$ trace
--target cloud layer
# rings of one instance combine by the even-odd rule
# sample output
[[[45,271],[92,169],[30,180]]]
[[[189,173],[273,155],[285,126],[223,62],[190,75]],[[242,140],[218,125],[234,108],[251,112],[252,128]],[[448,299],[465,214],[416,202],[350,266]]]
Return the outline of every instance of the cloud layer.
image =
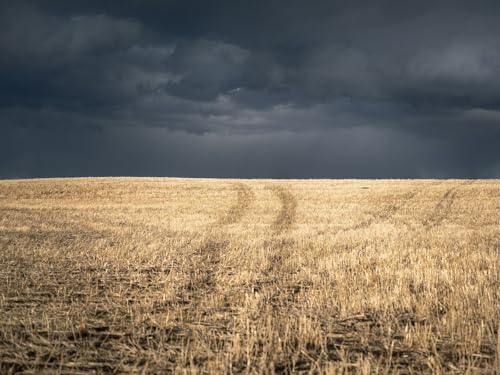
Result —
[[[67,134],[83,134],[89,150],[97,149],[100,137],[114,135],[120,150],[127,141],[118,134],[143,134],[141,147],[148,151],[149,134],[171,134],[162,141],[170,147],[169,138],[188,145],[195,160],[199,149],[220,145],[203,157],[216,161],[223,154],[233,159],[240,176],[398,176],[499,176],[500,154],[500,3],[492,1],[448,1],[409,3],[402,1],[363,2],[318,1],[308,5],[302,1],[135,1],[71,1],[4,1],[0,7],[0,123],[5,140],[9,142],[22,133],[25,140],[40,138],[40,132],[51,134],[37,155],[63,157],[72,151],[55,150],[48,140]],[[136,159],[110,164],[103,174],[115,174],[113,166],[123,174],[159,174],[200,175],[179,148],[176,167],[148,169]],[[24,164],[36,157],[28,149],[10,147],[0,162],[0,176],[23,175],[15,170],[21,159]],[[44,168],[38,174],[86,174],[99,171],[97,160],[89,170]],[[254,153],[280,152],[269,163],[280,163],[281,168],[266,167]],[[235,175],[220,162],[220,167],[206,168],[206,175]],[[381,161],[371,169],[355,168],[363,159],[368,166],[374,158]],[[293,150],[310,150],[301,156],[303,168],[295,159]],[[399,157],[406,162],[406,173],[393,160]],[[311,138],[324,140],[311,149]],[[152,164],[163,165],[161,152]],[[24,175],[37,174],[31,166]]]

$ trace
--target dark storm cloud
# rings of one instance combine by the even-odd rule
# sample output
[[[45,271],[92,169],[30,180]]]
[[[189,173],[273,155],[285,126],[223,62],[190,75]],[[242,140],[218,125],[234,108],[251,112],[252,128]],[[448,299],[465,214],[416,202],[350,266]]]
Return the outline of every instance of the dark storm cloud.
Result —
[[[235,137],[258,137],[258,144],[283,137],[284,149],[305,147],[308,132],[320,133],[328,140],[339,131],[347,144],[361,134],[367,149],[383,142],[373,134],[389,134],[394,144],[386,144],[380,154],[390,159],[402,151],[397,144],[412,140],[424,152],[446,162],[436,163],[443,172],[433,171],[430,159],[419,157],[419,166],[411,175],[434,174],[498,175],[500,154],[500,3],[493,1],[454,1],[424,2],[388,1],[318,1],[311,3],[300,1],[171,1],[145,0],[68,2],[53,0],[3,2],[0,8],[0,122],[6,137],[17,133],[14,129],[25,129],[26,138],[40,131],[68,132],[71,128],[86,135],[85,139],[94,139],[90,132],[126,128],[149,133],[161,129],[199,135],[201,143],[213,144],[209,137],[217,137],[221,150],[230,149],[221,145]],[[323,175],[332,164],[327,156],[320,158],[311,154],[295,174]],[[380,163],[378,175],[401,175],[394,163]],[[282,135],[289,132],[298,134],[294,142]],[[356,158],[352,155],[343,162],[353,164]],[[260,167],[265,172],[272,176],[271,169]],[[177,136],[181,144],[188,139]]]

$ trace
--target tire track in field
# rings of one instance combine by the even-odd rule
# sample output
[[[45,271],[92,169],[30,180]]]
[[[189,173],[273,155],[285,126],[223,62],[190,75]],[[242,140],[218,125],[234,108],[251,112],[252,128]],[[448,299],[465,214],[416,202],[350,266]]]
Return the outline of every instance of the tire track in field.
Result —
[[[458,192],[461,188],[474,182],[473,180],[467,180],[467,181],[449,188],[443,195],[435,206],[433,211],[428,218],[423,220],[423,226],[427,231],[440,225],[446,218],[450,214],[451,208],[456,199]]]
[[[234,224],[241,220],[254,198],[253,192],[246,186],[242,184],[238,184],[235,188],[237,194],[236,201],[223,216],[222,216],[213,224],[209,226],[208,231],[216,233],[210,235],[192,254],[192,261],[190,265],[188,290],[191,292],[191,298],[197,301],[201,300],[205,294],[214,289],[216,285],[215,278],[221,262],[221,254],[228,246],[229,242],[225,237],[223,232],[225,226]]]
[[[341,228],[332,232],[335,234],[344,233],[353,230],[368,229],[372,224],[383,222],[392,218],[399,212],[406,207],[420,195],[425,193],[434,186],[441,184],[442,181],[435,182],[416,187],[405,193],[393,197],[396,201],[392,201],[384,206],[381,210],[369,213],[370,216],[366,219],[351,225],[345,228]],[[356,243],[348,248],[350,251],[361,248],[366,243],[362,241]],[[320,260],[328,255],[326,254],[317,259]],[[406,222],[405,224],[410,225],[403,219],[399,222]]]
[[[440,183],[440,182],[431,184],[416,188],[402,195],[397,197],[398,201],[389,203],[384,209],[370,214],[370,217],[358,223],[356,223],[346,228],[340,229],[336,232],[344,232],[348,231],[353,230],[365,229],[369,227],[373,224],[378,222],[385,221],[391,218],[403,208],[408,205],[409,201],[413,200],[417,196],[423,192],[427,191],[430,187]]]
[[[222,216],[213,224],[209,225],[207,230],[210,232],[209,236],[192,254],[192,259],[189,266],[189,281],[188,288],[191,299],[198,301],[207,293],[216,286],[215,279],[221,260],[221,254],[227,247],[229,243],[224,234],[224,228],[228,225],[234,224],[241,220],[254,198],[253,192],[246,186],[242,184],[237,184],[235,188],[237,194],[236,201],[223,216]]]
[[[272,293],[271,299],[278,303],[281,299],[280,294],[283,289],[292,289],[297,291],[295,287],[288,288],[283,282],[283,278],[278,275],[283,272],[284,264],[292,255],[292,249],[295,242],[292,238],[283,237],[292,227],[296,221],[298,202],[294,195],[288,190],[281,186],[273,186],[269,188],[280,203],[281,207],[271,227],[271,234],[265,245],[270,251],[267,256],[267,266],[262,272],[264,276],[264,280],[257,282],[252,288],[254,292],[259,291],[262,286],[271,284],[277,281],[279,285],[277,290]],[[284,297],[289,297],[287,292]]]
[[[277,196],[281,204],[281,209],[273,224],[273,229],[276,234],[280,234],[285,231],[291,228],[296,219],[297,200],[289,190],[287,190],[280,186],[271,188],[276,197]]]
[[[273,234],[269,241],[269,246],[273,252],[267,258],[269,264],[263,273],[269,277],[274,273],[282,271],[284,262],[291,256],[291,249],[294,243],[293,239],[282,238],[281,234],[290,229],[290,228],[296,220],[296,215],[297,201],[291,192],[280,186],[274,186],[270,188],[281,204],[281,208],[272,226]],[[336,233],[369,228],[373,224],[390,219],[418,195],[426,191],[432,186],[442,182],[426,185],[413,189],[406,193],[397,196],[397,200],[386,205],[382,210],[371,213],[369,218],[345,228],[337,230]]]
[[[220,218],[216,225],[216,226],[220,227],[226,225],[233,224],[240,221],[244,215],[252,201],[255,199],[254,194],[250,188],[243,184],[236,185],[237,196],[236,203],[229,209],[225,215]]]
[[[107,268],[86,270],[93,283],[97,280],[98,294],[89,301],[96,308],[85,320],[84,328],[67,332],[41,331],[44,344],[26,342],[45,356],[45,343],[60,339],[71,340],[71,348],[75,348],[89,358],[106,358],[105,367],[96,367],[96,372],[129,372],[132,367],[127,367],[122,357],[104,355],[108,350],[102,348],[133,348],[132,354],[126,353],[127,360],[142,361],[150,355],[157,348],[165,349],[161,353],[171,365],[161,371],[170,373],[172,369],[185,366],[187,360],[185,354],[190,354],[191,342],[206,337],[209,329],[220,326],[220,319],[207,308],[207,297],[217,289],[217,279],[221,266],[222,252],[228,248],[229,242],[225,231],[227,226],[239,222],[245,215],[254,198],[253,191],[242,183],[233,185],[234,192],[228,189],[226,197],[232,196],[233,202],[228,202],[226,211],[216,218],[215,222],[208,225],[203,240],[194,250],[179,255],[179,263],[167,269],[140,270],[139,274],[128,269],[109,274]],[[181,269],[187,279],[177,288],[173,301],[161,301],[162,289],[173,268]],[[74,298],[70,290],[66,291],[65,282],[60,285],[58,274],[52,274],[49,280],[54,283],[45,299],[62,304]],[[64,364],[51,360],[42,365],[26,363],[38,371],[54,365],[53,369],[65,369]],[[77,364],[69,371],[94,371],[93,366],[81,367]],[[53,300],[61,287],[64,287],[64,301]],[[142,304],[139,315],[132,314],[131,304]],[[29,301],[40,305],[41,297],[34,296]],[[82,270],[77,270],[75,282],[79,285]],[[73,278],[64,271],[59,274],[65,280]],[[109,303],[107,308],[101,304],[103,297],[102,292]],[[62,353],[62,359],[69,350],[55,349],[57,353]],[[160,237],[164,233],[156,230],[152,235]],[[216,313],[223,311],[223,307],[216,305]],[[114,286],[120,286],[119,294],[115,292]],[[163,320],[173,318],[166,326]],[[214,348],[209,341],[205,347]],[[160,319],[151,318],[160,313]],[[69,354],[69,358],[73,358],[75,354]],[[130,332],[130,323],[134,329]],[[147,372],[147,363],[143,370]],[[103,347],[98,349],[103,342]]]
[[[216,292],[217,284],[216,277],[220,270],[221,258],[223,252],[228,249],[229,241],[224,233],[227,226],[239,222],[243,217],[254,200],[254,194],[250,188],[243,184],[238,184],[234,186],[237,194],[235,203],[223,215],[207,228],[209,234],[205,241],[190,254],[187,266],[187,282],[179,286],[174,304],[181,305],[183,310],[180,320],[170,328],[169,342],[177,349],[170,362],[177,364],[183,361],[182,353],[197,334],[203,332],[199,329],[205,329],[218,326],[217,330],[223,333],[227,326],[222,327],[215,316],[214,312],[207,312],[203,305],[205,299]]]

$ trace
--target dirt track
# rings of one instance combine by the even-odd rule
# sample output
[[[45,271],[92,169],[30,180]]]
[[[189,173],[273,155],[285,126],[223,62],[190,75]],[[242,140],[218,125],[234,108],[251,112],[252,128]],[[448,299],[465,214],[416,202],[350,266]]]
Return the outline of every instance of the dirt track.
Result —
[[[273,224],[273,229],[275,234],[279,234],[290,229],[296,220],[297,201],[291,192],[283,187],[271,187],[272,190],[275,196],[279,199],[281,206],[279,213],[276,218]]]
[[[251,189],[247,186],[243,184],[236,184],[234,187],[237,193],[237,197],[236,201],[222,217],[218,221],[216,225],[220,228],[222,226],[236,223],[241,220],[251,203],[255,200],[255,196]]]
[[[452,207],[456,199],[459,190],[465,186],[469,185],[473,183],[473,181],[466,181],[458,185],[452,187],[447,190],[446,191],[437,203],[433,211],[430,216],[423,221],[424,227],[429,230],[438,226],[444,221],[449,214]]]
[[[182,352],[182,348],[199,336],[203,336],[203,331],[208,328],[219,327],[219,333],[226,337],[229,333],[228,329],[230,325],[225,318],[221,320],[216,315],[222,315],[227,308],[226,306],[219,306],[220,314],[216,314],[212,309],[211,314],[204,314],[204,303],[207,298],[211,298],[217,289],[217,282],[216,277],[220,270],[221,258],[224,252],[228,250],[230,243],[225,232],[225,228],[240,221],[255,198],[250,188],[243,184],[235,184],[232,189],[236,192],[236,200],[218,219],[207,227],[208,236],[201,245],[188,255],[188,273],[186,283],[177,288],[176,302],[184,300],[183,317],[178,323],[171,326],[171,332],[170,343],[178,349],[170,360],[177,363]],[[218,344],[222,345],[223,337]],[[214,346],[211,350],[217,350]]]
[[[376,223],[380,223],[392,218],[400,211],[409,205],[410,202],[418,198],[418,196],[424,194],[433,187],[440,184],[442,182],[435,182],[437,183],[430,184],[423,187],[413,189],[413,190],[406,193],[395,196],[391,202],[378,211],[371,213],[369,218],[360,222],[341,230],[345,232],[352,230],[365,229]]]
[[[237,194],[236,200],[227,211],[222,214],[220,218],[208,226],[207,231],[209,234],[201,246],[195,249],[191,256],[189,284],[187,288],[190,293],[190,299],[197,301],[215,288],[215,276],[219,270],[221,254],[226,250],[229,245],[229,241],[224,233],[226,226],[237,223],[243,216],[252,202],[255,198],[250,188],[242,184],[237,184],[232,188]],[[185,293],[181,289],[180,293]]]

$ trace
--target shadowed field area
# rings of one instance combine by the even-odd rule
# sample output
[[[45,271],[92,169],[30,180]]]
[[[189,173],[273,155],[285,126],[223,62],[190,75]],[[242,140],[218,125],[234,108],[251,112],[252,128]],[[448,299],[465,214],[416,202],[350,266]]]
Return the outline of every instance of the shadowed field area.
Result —
[[[493,373],[500,366],[500,287],[499,266],[500,244],[500,180],[237,180],[150,178],[85,178],[81,179],[19,180],[0,181],[0,373],[301,373]]]

